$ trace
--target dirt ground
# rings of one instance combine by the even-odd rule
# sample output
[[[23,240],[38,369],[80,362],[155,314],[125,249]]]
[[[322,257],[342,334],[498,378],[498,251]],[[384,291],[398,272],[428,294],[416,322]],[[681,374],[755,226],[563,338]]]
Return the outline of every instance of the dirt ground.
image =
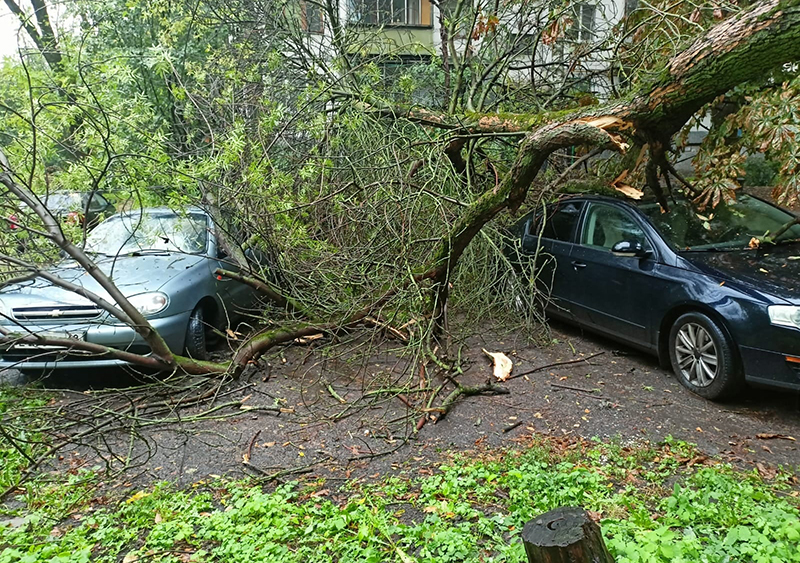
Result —
[[[212,476],[273,475],[285,470],[323,476],[333,481],[361,475],[375,476],[436,461],[442,452],[504,445],[533,432],[635,441],[658,441],[668,436],[696,443],[702,451],[745,466],[765,468],[780,465],[800,470],[800,413],[800,396],[792,393],[750,389],[735,403],[715,404],[689,393],[651,357],[558,323],[552,328],[553,344],[544,348],[527,345],[524,338],[485,331],[462,342],[464,373],[457,378],[463,385],[480,385],[492,377],[492,366],[482,350],[506,352],[514,361],[513,376],[553,363],[586,360],[539,370],[498,385],[508,391],[506,395],[461,397],[445,417],[434,424],[429,420],[415,433],[420,416],[410,416],[407,404],[416,401],[414,392],[387,393],[387,389],[400,386],[419,363],[401,355],[399,344],[371,345],[361,339],[334,349],[314,345],[290,346],[271,357],[267,365],[221,387],[215,403],[233,405],[195,422],[188,417],[212,408],[211,402],[181,414],[185,422],[144,432],[133,449],[141,456],[132,464],[139,481],[167,480],[182,485]],[[50,382],[74,387],[105,385],[114,374],[105,373],[101,382],[97,375]],[[437,405],[454,387],[448,383],[439,395]],[[278,406],[283,412],[265,412],[258,408]],[[62,399],[67,404],[76,394],[67,392]],[[121,436],[118,444],[128,448],[127,437]],[[85,454],[64,452],[67,459]],[[432,387],[440,381],[425,381]]]

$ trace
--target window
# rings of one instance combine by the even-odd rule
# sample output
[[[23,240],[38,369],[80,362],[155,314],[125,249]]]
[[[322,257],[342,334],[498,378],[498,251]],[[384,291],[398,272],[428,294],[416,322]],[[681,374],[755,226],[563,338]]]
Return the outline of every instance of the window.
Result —
[[[354,23],[370,25],[390,25],[427,26],[431,25],[430,0],[354,0],[351,6],[350,20]]]
[[[602,204],[592,204],[587,214],[581,238],[581,244],[610,250],[616,244],[623,241],[633,241],[640,242],[644,248],[650,249],[647,238],[643,230],[630,214],[614,206]]]
[[[109,204],[105,198],[101,194],[97,193],[87,194],[84,199],[83,207],[86,208],[86,202],[91,194],[91,199],[88,206],[89,211],[95,212],[104,211]]]
[[[567,38],[574,41],[590,41],[594,38],[595,26],[595,19],[597,7],[593,4],[582,3],[576,4],[573,8],[573,23],[566,33]]]
[[[581,212],[582,204],[575,202],[567,202],[553,207],[549,207],[547,213],[551,215],[545,218],[546,223],[542,232],[542,237],[545,238],[569,242],[572,238],[572,234]],[[531,235],[538,236],[538,229],[533,225]]]
[[[514,50],[517,55],[534,55],[539,37],[535,34],[515,34],[511,36],[514,43]]]
[[[301,3],[302,16],[302,28],[309,33],[316,34],[324,34],[324,12],[322,7],[318,3],[303,0]]]

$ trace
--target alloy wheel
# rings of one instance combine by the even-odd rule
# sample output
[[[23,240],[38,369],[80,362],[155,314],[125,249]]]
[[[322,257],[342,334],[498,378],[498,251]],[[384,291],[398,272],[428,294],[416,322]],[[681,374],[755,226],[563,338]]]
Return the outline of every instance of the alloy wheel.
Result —
[[[712,384],[717,374],[719,362],[717,348],[712,337],[706,329],[697,323],[689,322],[680,327],[675,342],[675,354],[681,374],[688,382],[697,387],[706,387]]]

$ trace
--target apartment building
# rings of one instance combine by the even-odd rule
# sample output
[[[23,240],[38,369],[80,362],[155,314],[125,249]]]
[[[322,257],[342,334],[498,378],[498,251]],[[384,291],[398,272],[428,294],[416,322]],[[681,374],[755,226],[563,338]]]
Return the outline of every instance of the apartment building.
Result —
[[[549,81],[568,80],[575,87],[602,98],[609,89],[610,76],[603,76],[618,33],[617,25],[625,14],[635,9],[637,0],[583,0],[569,4],[546,1],[534,2],[499,2],[493,6],[492,16],[470,4],[459,6],[458,0],[342,0],[337,6],[339,20],[345,24],[350,35],[349,46],[357,54],[374,58],[387,67],[427,62],[432,57],[441,57],[446,52],[450,57],[481,56],[488,58],[502,56],[513,62],[504,69],[504,80],[530,81],[534,66],[540,78]],[[330,28],[319,5],[303,2],[303,26],[320,48],[329,45]]]

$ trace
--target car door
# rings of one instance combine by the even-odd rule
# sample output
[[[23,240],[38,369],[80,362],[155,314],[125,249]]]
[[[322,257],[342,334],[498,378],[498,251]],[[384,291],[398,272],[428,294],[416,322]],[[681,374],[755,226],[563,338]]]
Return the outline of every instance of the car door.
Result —
[[[256,292],[251,286],[229,277],[215,274],[217,295],[224,307],[226,316],[237,316],[254,305],[256,298]],[[242,270],[234,259],[228,256],[220,243],[217,233],[217,229],[214,229],[213,243],[211,247],[212,259],[210,263],[213,271],[219,269],[247,276],[249,272]],[[236,233],[227,233],[230,244],[240,244]]]
[[[654,247],[639,219],[627,209],[611,202],[589,202],[583,218],[577,243],[573,249],[570,262],[573,281],[570,285],[578,288],[574,297],[576,304],[587,316],[589,325],[616,337],[647,347],[651,347],[651,319],[649,303],[660,285],[655,272],[657,264]],[[614,255],[611,250],[614,245],[623,241],[639,242],[647,255],[642,257]]]
[[[547,207],[545,211],[526,224],[521,247],[521,253],[536,261],[535,273],[537,285],[545,294],[549,293],[550,297],[547,308],[548,312],[555,315],[575,319],[574,305],[577,288],[574,284],[574,277],[569,275],[570,261],[574,238],[583,205],[582,200],[567,200]]]

